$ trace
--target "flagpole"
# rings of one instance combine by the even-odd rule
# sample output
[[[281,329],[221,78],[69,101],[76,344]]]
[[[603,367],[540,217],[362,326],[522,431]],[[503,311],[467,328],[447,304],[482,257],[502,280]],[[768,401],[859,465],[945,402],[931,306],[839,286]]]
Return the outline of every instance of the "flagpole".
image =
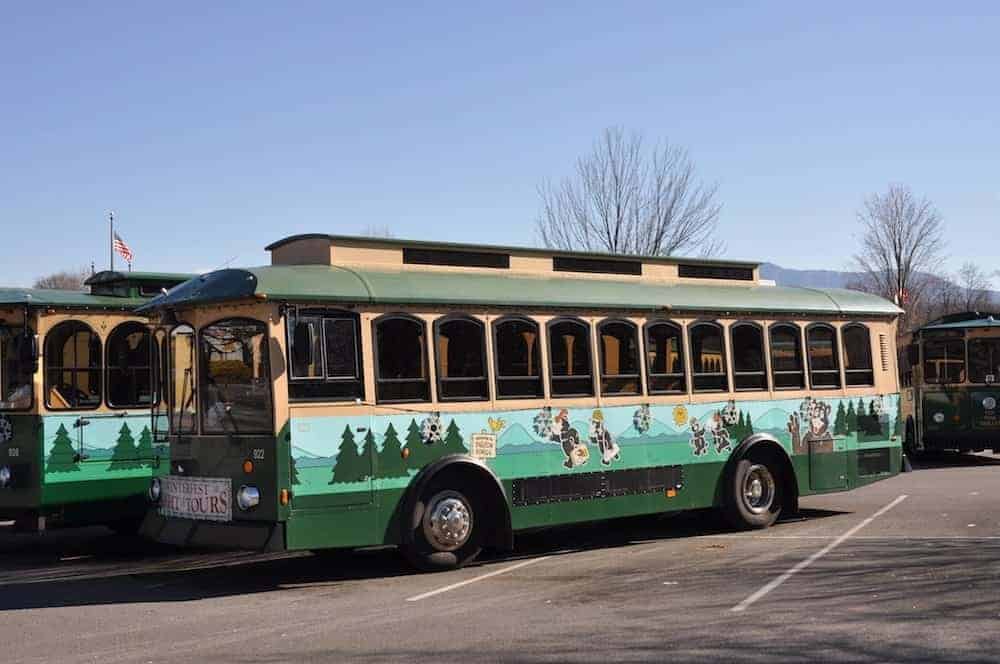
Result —
[[[109,211],[109,222],[110,226],[109,245],[110,267],[110,271],[114,271],[114,224],[113,211]]]

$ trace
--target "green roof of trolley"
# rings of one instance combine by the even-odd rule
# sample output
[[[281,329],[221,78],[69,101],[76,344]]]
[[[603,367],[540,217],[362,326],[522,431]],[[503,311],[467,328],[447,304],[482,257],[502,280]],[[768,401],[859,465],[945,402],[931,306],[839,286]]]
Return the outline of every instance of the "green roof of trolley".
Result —
[[[717,311],[894,316],[902,311],[892,303],[876,296],[849,290],[767,286],[744,286],[695,283],[650,282],[524,274],[375,269],[316,265],[282,265],[218,271],[197,277],[148,302],[144,309],[185,306],[258,297],[281,301],[398,305],[411,304],[437,304],[449,306],[491,306],[533,308],[586,308],[623,310]]]
[[[137,286],[147,284],[155,286],[180,284],[195,275],[179,273],[149,272],[128,272],[102,271],[91,276],[84,282],[91,290],[73,290],[9,287],[0,287],[0,306],[21,306],[71,309],[120,310],[132,310],[151,301],[149,297],[138,297],[134,296],[137,291],[134,287],[129,291],[130,295],[118,295],[109,293],[93,294],[95,290],[114,285]]]
[[[1000,327],[1000,315],[975,312],[970,312],[966,314],[958,314],[946,317],[930,323],[920,328],[921,331],[934,330],[948,330],[978,328],[987,328]],[[970,317],[964,318],[967,315]]]

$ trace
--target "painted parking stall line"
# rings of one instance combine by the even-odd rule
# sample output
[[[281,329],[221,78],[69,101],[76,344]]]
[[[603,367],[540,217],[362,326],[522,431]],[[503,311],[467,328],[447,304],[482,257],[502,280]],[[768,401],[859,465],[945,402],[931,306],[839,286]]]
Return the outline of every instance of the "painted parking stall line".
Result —
[[[732,612],[741,613],[796,574],[809,566],[833,550],[868,525],[906,499],[908,496],[904,494],[899,496],[891,502],[880,509],[869,517],[865,519],[807,558],[801,561],[765,585],[730,609]]]
[[[543,556],[528,560],[497,570],[455,583],[408,598],[405,601],[412,602],[418,601],[460,588],[483,580],[503,574],[546,560],[552,556]]]

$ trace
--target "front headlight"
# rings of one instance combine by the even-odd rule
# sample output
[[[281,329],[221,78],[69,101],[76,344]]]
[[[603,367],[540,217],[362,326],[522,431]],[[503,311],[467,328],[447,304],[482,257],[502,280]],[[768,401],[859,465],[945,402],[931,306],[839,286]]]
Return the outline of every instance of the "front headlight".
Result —
[[[260,501],[260,493],[257,487],[244,485],[240,487],[237,493],[237,503],[240,509],[244,511],[250,510],[258,505]]]
[[[161,496],[161,482],[159,478],[152,478],[148,491],[148,497],[151,502],[158,502]]]
[[[10,485],[11,481],[12,475],[11,471],[9,467],[5,465],[6,466],[0,466],[0,488],[4,488]]]
[[[939,424],[944,422],[945,416],[943,412],[935,412],[932,418],[934,422]]]

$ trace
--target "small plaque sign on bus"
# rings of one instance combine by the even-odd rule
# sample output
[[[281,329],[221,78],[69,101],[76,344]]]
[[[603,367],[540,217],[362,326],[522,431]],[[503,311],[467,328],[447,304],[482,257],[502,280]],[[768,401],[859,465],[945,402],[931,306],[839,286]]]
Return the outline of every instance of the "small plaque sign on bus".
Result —
[[[497,438],[496,434],[483,432],[481,433],[473,433],[470,438],[470,453],[472,457],[483,459],[496,457]]]
[[[232,517],[232,481],[228,478],[196,478],[170,476],[162,478],[161,488],[160,512],[163,516],[216,521],[230,521]]]

